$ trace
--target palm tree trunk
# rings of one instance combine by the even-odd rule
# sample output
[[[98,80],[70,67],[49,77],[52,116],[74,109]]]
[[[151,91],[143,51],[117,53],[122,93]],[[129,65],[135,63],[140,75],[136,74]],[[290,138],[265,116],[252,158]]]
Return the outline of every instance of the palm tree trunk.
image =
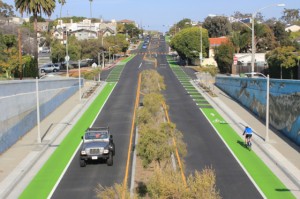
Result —
[[[61,18],[62,10],[62,6],[63,6],[61,3],[60,14],[60,20]]]

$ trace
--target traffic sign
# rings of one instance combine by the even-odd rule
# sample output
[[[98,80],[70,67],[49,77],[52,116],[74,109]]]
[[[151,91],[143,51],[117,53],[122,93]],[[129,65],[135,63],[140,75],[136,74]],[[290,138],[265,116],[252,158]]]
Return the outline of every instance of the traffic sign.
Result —
[[[67,56],[65,56],[65,60],[67,63],[70,59],[70,58],[67,54]]]
[[[237,65],[238,58],[239,57],[235,56],[233,58],[234,63],[233,61],[234,65]]]

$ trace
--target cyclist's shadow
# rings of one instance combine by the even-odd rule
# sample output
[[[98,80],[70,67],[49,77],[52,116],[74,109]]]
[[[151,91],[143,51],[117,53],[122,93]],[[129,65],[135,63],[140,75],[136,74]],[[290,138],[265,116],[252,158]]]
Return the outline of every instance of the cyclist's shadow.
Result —
[[[239,144],[244,148],[248,150],[248,148],[246,144],[243,142],[245,141],[237,140],[238,145]]]

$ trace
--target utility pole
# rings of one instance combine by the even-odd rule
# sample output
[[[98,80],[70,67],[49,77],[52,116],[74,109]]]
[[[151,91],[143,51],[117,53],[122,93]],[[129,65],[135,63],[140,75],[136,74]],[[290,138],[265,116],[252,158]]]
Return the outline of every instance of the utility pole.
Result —
[[[19,66],[21,69],[20,75],[21,73],[20,77],[20,79],[21,81],[23,77],[22,62],[22,51],[21,44],[22,46],[21,35],[21,30],[19,27],[18,32],[18,43],[19,47],[18,45],[19,51]]]
[[[105,59],[104,55],[104,51],[102,51],[102,69],[104,69],[104,59]]]

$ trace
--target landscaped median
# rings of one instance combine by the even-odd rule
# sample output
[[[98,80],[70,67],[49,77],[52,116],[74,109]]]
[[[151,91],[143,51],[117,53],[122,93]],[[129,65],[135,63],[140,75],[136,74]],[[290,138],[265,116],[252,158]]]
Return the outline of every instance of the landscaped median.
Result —
[[[58,147],[43,166],[27,187],[23,192],[20,197],[21,198],[29,199],[30,198],[47,198],[53,188],[67,165],[81,141],[80,137],[84,134],[85,130],[91,125],[94,119],[103,106],[117,83],[107,83],[101,92],[74,126]]]
[[[223,118],[216,110],[211,107],[205,99],[200,93],[196,94],[194,92],[196,88],[192,89],[193,84],[189,83],[190,79],[180,67],[176,63],[169,59],[170,66],[174,73],[191,96],[202,112],[210,122],[217,132],[240,162],[247,172],[255,182],[256,184],[267,198],[286,198],[296,198],[285,186],[277,177],[253,151],[249,151],[248,149],[244,147],[244,141],[238,134],[234,130]]]

